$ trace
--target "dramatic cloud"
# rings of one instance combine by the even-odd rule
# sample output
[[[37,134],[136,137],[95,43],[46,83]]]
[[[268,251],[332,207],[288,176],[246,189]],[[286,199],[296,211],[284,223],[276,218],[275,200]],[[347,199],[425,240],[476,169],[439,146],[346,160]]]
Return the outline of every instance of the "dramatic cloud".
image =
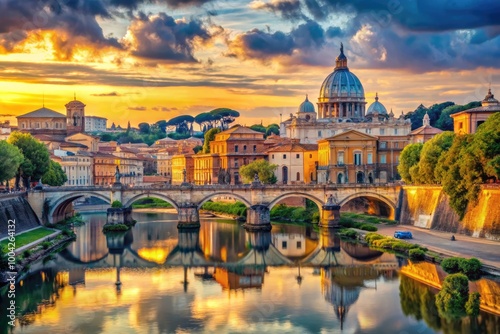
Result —
[[[171,7],[176,8],[181,7],[196,6],[200,6],[206,3],[212,2],[215,0],[107,0],[111,5],[116,7],[130,9],[137,9],[141,5],[146,3],[165,4]]]
[[[260,10],[267,10],[279,15],[286,19],[290,19],[295,20],[302,18],[303,16],[301,9],[301,4],[299,0],[272,0],[269,2],[265,2],[260,0],[256,0],[250,4],[250,8]]]
[[[193,52],[197,43],[203,44],[211,40],[213,36],[209,29],[201,21],[194,19],[189,21],[185,20],[176,20],[164,13],[152,16],[140,15],[131,23],[125,40],[128,47],[134,56],[145,59],[169,62],[196,62]]]
[[[273,59],[285,56],[297,58],[302,58],[314,49],[319,49],[325,44],[325,33],[322,27],[317,23],[313,21],[308,21],[294,29],[288,33],[280,32],[267,32],[256,29],[238,35],[232,40],[228,41],[229,51],[228,56],[244,59],[252,59],[266,62]],[[307,63],[307,59],[302,59]]]

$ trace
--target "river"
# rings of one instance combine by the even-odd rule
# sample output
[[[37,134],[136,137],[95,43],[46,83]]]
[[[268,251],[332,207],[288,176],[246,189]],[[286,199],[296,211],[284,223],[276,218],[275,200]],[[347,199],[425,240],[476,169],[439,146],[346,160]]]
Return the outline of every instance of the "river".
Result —
[[[133,213],[138,223],[127,233],[108,237],[101,232],[106,215],[84,215],[87,224],[74,228],[78,238],[59,254],[31,265],[30,272],[16,285],[17,324],[11,332],[2,324],[2,333],[72,333],[147,334],[168,333],[421,333],[500,333],[500,317],[483,311],[478,318],[450,321],[440,318],[434,305],[436,289],[423,284],[405,274],[411,266],[402,258],[341,241],[335,236],[315,229],[311,226],[275,224],[271,233],[246,232],[238,223],[229,220],[203,219],[200,229],[178,233],[176,214],[160,213]],[[1,300],[2,311],[6,308],[5,300]],[[494,303],[500,296],[493,296]]]

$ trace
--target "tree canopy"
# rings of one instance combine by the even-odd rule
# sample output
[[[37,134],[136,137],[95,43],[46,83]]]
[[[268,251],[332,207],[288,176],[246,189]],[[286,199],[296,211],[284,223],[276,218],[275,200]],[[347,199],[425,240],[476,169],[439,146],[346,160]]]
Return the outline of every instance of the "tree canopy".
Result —
[[[49,167],[47,171],[42,177],[42,183],[45,184],[52,186],[62,186],[68,180],[66,174],[63,170],[60,164],[52,160],[50,160],[49,165]]]
[[[194,121],[194,117],[189,115],[180,115],[169,120],[166,124],[167,127],[172,127],[174,128],[176,133],[183,134],[190,133],[191,135],[193,131],[192,124]]]
[[[410,171],[414,166],[418,165],[419,159],[420,161],[420,156],[423,145],[422,143],[417,143],[413,144],[406,145],[401,153],[398,166],[397,167],[399,173],[404,182],[409,183],[414,183],[414,180],[412,179]]]
[[[0,141],[0,182],[8,181],[12,179],[16,174],[24,158],[21,152],[17,146],[11,144],[4,140]]]
[[[139,127],[139,132],[142,134],[149,134],[150,132],[150,125],[147,123],[141,123],[137,126]]]
[[[228,129],[229,125],[229,124],[234,122],[236,118],[240,116],[240,112],[227,108],[218,108],[211,111],[210,112],[211,115],[217,119],[219,123],[222,130]]]
[[[50,157],[49,152],[45,145],[30,135],[32,134],[17,132],[13,132],[9,137],[8,142],[18,147],[23,155],[23,160],[18,169],[16,176],[16,187],[19,187],[19,182],[21,178],[26,188],[29,188],[31,180],[39,180],[48,169]]]
[[[278,166],[274,164],[271,164],[267,161],[263,159],[258,159],[246,165],[240,167],[239,172],[245,182],[251,182],[254,180],[255,174],[257,174],[261,182],[267,184],[271,184],[276,183],[277,179],[274,173]]]

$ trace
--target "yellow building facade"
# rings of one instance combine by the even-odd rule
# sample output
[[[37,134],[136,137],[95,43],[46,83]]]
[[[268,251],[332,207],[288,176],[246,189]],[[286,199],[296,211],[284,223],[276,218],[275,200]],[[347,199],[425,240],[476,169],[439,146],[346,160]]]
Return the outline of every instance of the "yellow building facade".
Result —
[[[379,137],[370,135],[354,130],[350,130],[343,133],[318,141],[318,183],[334,183],[338,184],[353,183],[384,183],[398,179],[397,171],[396,167],[399,160],[399,155],[404,147],[408,142],[408,138],[399,136],[389,136]]]
[[[457,134],[471,134],[475,133],[480,125],[485,122],[488,117],[495,113],[500,111],[500,105],[499,101],[495,99],[492,93],[490,88],[482,103],[481,107],[474,108],[470,109],[450,115],[453,119],[454,125],[454,132]]]

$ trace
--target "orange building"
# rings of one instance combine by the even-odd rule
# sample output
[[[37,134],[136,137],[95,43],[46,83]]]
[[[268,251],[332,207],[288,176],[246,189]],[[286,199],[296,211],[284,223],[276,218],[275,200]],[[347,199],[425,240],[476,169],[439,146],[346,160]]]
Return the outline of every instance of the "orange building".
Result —
[[[478,126],[485,122],[488,117],[493,114],[500,111],[500,105],[499,101],[495,99],[493,94],[491,93],[491,89],[489,89],[487,94],[482,102],[482,106],[480,107],[470,109],[450,115],[453,119],[454,123],[454,132],[457,134],[472,134],[476,132]]]
[[[198,154],[193,156],[194,160],[194,182],[197,184],[210,184],[221,183],[240,184],[239,168],[257,159],[262,159],[267,157],[265,151],[267,147],[264,142],[264,134],[238,125],[223,132],[216,134],[215,139],[210,142],[210,154]]]
[[[171,161],[172,175],[172,184],[177,185],[181,184],[184,182],[192,183],[194,179],[194,165],[193,154],[186,154],[184,155],[177,155],[173,156]],[[183,177],[185,173],[185,178]]]

